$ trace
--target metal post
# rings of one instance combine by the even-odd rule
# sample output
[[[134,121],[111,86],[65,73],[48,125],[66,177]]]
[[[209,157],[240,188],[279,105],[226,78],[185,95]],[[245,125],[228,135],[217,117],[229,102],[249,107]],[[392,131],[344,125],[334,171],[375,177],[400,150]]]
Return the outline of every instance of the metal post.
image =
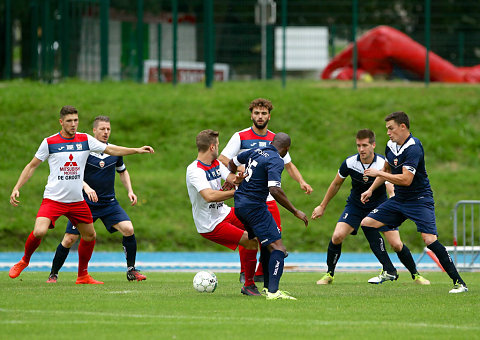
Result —
[[[430,48],[430,27],[431,11],[430,0],[425,0],[425,45],[426,49],[425,72],[425,86],[427,87],[429,86],[430,78],[429,54]]]
[[[40,3],[42,4],[41,13],[41,26],[42,30],[41,43],[41,68],[40,77],[41,79],[45,79],[46,75],[47,59],[47,35],[48,27],[47,29],[48,15],[48,10],[49,0],[44,0]]]
[[[38,31],[39,15],[39,11],[38,2],[35,0],[30,0],[31,20],[31,35],[32,39],[31,44],[31,63],[30,67],[31,69],[29,73],[32,79],[38,79]]]
[[[4,79],[11,79],[12,75],[12,11],[11,0],[6,0],[5,7],[5,56]]]
[[[261,79],[266,79],[266,68],[267,48],[267,28],[266,30],[267,22],[267,4],[266,0],[259,0],[260,6],[260,14],[261,36]]]
[[[109,74],[109,48],[108,50],[109,44],[109,14],[110,0],[101,0],[100,15],[100,46],[101,68],[101,80],[105,80]]]
[[[158,69],[157,74],[159,84],[161,81],[162,83],[161,65],[162,59],[162,25],[160,22],[157,26],[157,51]]]
[[[336,29],[336,25],[332,24],[330,27],[329,38],[329,50],[330,58],[332,59],[335,55],[335,41]]]
[[[204,54],[205,62],[205,85],[207,88],[211,88],[213,83],[214,73],[214,46],[213,48],[214,40],[214,31],[213,27],[214,23],[213,16],[213,0],[205,0],[204,3],[205,16],[204,25],[204,44],[205,56]]]
[[[62,26],[60,49],[61,47],[61,62],[62,78],[65,78],[69,76],[69,59],[70,55],[69,50],[69,26],[70,22],[69,15],[69,0],[62,0],[60,4],[61,22],[61,28]]]
[[[178,1],[176,0],[172,0],[172,16],[173,14],[172,21],[172,50],[173,54],[172,67],[172,84],[175,85],[177,84],[177,43],[178,15]]]
[[[358,61],[356,35],[358,16],[358,0],[353,0],[353,4],[352,5],[353,9],[352,18],[352,29],[353,51],[353,58],[352,62],[353,66],[353,89],[357,88],[357,66]]]
[[[137,67],[138,65],[137,72],[137,81],[142,83],[144,70],[143,63],[144,57],[143,53],[144,31],[143,23],[144,9],[144,0],[137,0]]]
[[[286,86],[286,36],[287,16],[287,1],[289,0],[282,0],[282,87],[285,88]]]

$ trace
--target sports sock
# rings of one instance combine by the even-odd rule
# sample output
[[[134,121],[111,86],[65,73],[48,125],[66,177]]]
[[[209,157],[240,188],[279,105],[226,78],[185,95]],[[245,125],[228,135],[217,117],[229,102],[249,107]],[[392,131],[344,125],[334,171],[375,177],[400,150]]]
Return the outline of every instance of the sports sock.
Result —
[[[31,262],[30,261],[30,259],[32,255],[38,247],[40,244],[42,240],[41,238],[36,238],[33,234],[33,230],[29,235],[26,241],[25,246],[25,250],[24,255],[21,259],[27,263]]]
[[[336,265],[341,255],[341,253],[342,243],[341,243],[337,245],[333,244],[332,240],[331,239],[328,246],[327,257],[327,267],[328,267],[327,271],[333,276],[335,271]]]
[[[385,249],[385,245],[383,237],[379,233],[378,229],[372,227],[368,227],[362,226],[362,228],[372,251],[382,265],[383,266],[383,270],[390,274],[395,274],[397,273],[396,269],[391,261],[387,252]]]
[[[253,279],[255,274],[255,269],[257,261],[256,257],[257,255],[257,249],[245,249],[244,252],[244,258],[245,264],[244,262],[245,274],[245,286],[249,286],[255,283]]]
[[[88,265],[89,261],[91,258],[95,244],[95,240],[90,241],[86,241],[82,238],[79,243],[78,250],[79,263],[78,268],[78,277],[88,274]]]
[[[60,243],[57,248],[55,254],[54,258],[52,262],[51,274],[58,274],[59,271],[63,265],[69,253],[70,248],[66,248]]]
[[[449,254],[444,246],[437,240],[427,246],[430,250],[434,252],[440,262],[440,263],[446,272],[453,281],[454,284],[458,283],[466,285],[465,283],[459,274]]]
[[[260,257],[263,268],[264,274],[264,287],[268,289],[269,285],[269,270],[270,254],[271,254],[267,247],[262,246],[260,250],[261,250],[261,255]]]
[[[240,266],[241,264],[240,272],[243,272],[244,274],[245,270],[244,264],[245,262],[245,250],[246,250],[243,246],[239,245],[238,247],[240,260]]]
[[[411,274],[413,280],[415,274],[417,274],[417,268],[411,253],[408,247],[404,244],[401,250],[401,251],[397,252],[397,255],[402,264],[408,269]]]
[[[268,290],[271,294],[277,292],[279,286],[279,282],[281,277],[283,273],[285,255],[282,251],[278,250],[273,250],[270,255],[269,268],[269,276],[270,274],[269,281]]]
[[[137,244],[136,239],[134,234],[130,236],[123,236],[122,245],[123,243],[123,249],[126,257],[127,267],[127,268],[134,267],[135,265],[136,260]]]

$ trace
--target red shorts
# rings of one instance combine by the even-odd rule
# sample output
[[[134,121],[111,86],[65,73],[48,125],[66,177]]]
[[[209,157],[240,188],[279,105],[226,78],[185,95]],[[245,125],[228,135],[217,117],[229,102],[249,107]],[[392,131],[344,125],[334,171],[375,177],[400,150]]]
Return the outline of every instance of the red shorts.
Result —
[[[44,198],[42,202],[36,217],[48,217],[51,221],[50,229],[54,228],[56,220],[62,215],[67,217],[71,221],[73,225],[77,225],[79,223],[91,224],[93,221],[91,212],[85,200],[79,202],[69,203],[63,203]]]
[[[267,203],[268,210],[272,215],[280,231],[282,231],[281,221],[280,214],[278,207],[278,206],[275,200],[265,202]]]
[[[236,216],[234,212],[234,208],[232,208],[229,214],[225,218],[225,219],[216,226],[214,230],[208,233],[199,234],[205,238],[229,248],[233,250],[237,248],[238,244],[245,231],[244,226]]]

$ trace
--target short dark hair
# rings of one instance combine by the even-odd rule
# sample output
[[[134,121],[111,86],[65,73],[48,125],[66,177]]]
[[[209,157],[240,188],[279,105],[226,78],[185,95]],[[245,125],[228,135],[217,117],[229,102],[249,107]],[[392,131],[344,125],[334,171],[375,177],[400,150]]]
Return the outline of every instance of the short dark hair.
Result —
[[[78,112],[76,108],[72,106],[66,105],[68,106],[63,106],[60,111],[60,119],[63,119],[66,115],[71,114],[77,114],[78,116]]]
[[[95,118],[93,124],[93,128],[97,128],[99,122],[105,122],[110,123],[110,118],[107,116],[100,115]]]
[[[217,139],[219,135],[219,133],[220,132],[209,129],[200,132],[196,137],[196,143],[198,151],[201,152],[207,151],[210,146],[210,145],[215,144]]]
[[[389,114],[385,119],[386,122],[393,120],[399,125],[404,123],[408,130],[409,128],[409,119],[408,115],[405,112],[399,111]]]
[[[271,101],[268,100],[263,98],[257,98],[250,103],[249,108],[250,112],[252,112],[255,107],[263,107],[267,109],[269,113],[273,110],[273,106],[271,102]]]
[[[369,139],[369,143],[371,144],[375,143],[375,134],[372,130],[368,129],[362,129],[357,132],[356,139],[364,139],[368,138]]]

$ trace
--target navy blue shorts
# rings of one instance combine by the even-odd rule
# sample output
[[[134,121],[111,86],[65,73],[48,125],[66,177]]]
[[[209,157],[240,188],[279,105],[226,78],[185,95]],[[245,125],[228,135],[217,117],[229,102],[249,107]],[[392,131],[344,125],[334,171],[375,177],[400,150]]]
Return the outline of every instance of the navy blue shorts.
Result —
[[[346,223],[355,230],[350,235],[356,235],[360,226],[362,219],[367,216],[371,210],[362,209],[352,204],[347,204],[343,212],[338,220],[340,222]],[[398,230],[398,227],[391,228],[387,226],[383,226],[380,228],[378,228],[378,231],[385,232],[393,230]]]
[[[249,238],[254,238],[256,235],[262,246],[266,246],[269,244],[281,239],[281,231],[278,227],[272,215],[268,210],[266,203],[264,206],[243,207],[241,208],[235,207],[235,213],[238,218],[244,225],[249,235]]]
[[[403,201],[396,200],[395,197],[389,199],[368,214],[369,217],[385,224],[398,227],[407,219],[411,220],[416,224],[418,232],[437,235],[437,231],[435,214],[434,201],[433,197],[429,196],[423,196],[413,200]]]
[[[92,214],[93,221],[95,222],[99,217],[102,221],[106,229],[111,233],[118,231],[113,226],[123,221],[130,221],[129,217],[122,207],[121,207],[117,201],[115,201],[108,205],[97,207],[93,206],[89,206]],[[78,235],[80,234],[77,228],[69,221],[68,221],[66,229],[66,233]]]

